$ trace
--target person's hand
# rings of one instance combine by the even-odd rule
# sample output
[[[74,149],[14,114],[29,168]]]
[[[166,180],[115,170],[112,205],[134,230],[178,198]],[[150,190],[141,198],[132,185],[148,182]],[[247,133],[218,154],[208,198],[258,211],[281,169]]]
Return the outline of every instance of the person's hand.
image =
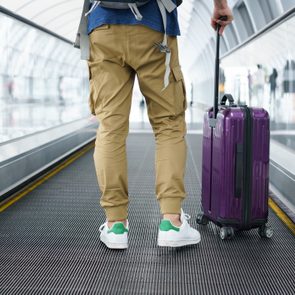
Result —
[[[228,6],[228,5],[223,6],[219,6],[215,5],[213,13],[211,20],[211,25],[214,29],[215,30],[217,29],[217,25],[218,23],[221,27],[219,32],[221,36],[223,32],[225,28],[225,27],[233,21],[233,15],[231,10]],[[224,16],[228,17],[226,21],[222,21],[218,19],[221,17]]]

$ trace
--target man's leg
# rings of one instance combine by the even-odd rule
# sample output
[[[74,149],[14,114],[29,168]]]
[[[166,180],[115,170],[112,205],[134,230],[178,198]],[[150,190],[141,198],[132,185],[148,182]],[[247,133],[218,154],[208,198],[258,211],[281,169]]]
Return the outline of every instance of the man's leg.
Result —
[[[134,72],[124,61],[124,40],[118,26],[108,26],[107,28],[97,29],[90,35],[91,51],[90,59],[88,63],[89,67],[90,81],[90,105],[100,124],[98,130],[95,144],[94,159],[99,186],[102,193],[100,203],[105,210],[110,227],[114,221],[126,221],[127,217],[128,193],[127,167],[125,143],[129,127],[129,117],[131,102],[131,98],[134,81]]]
[[[185,87],[182,72],[179,65],[177,47],[177,41],[176,37],[168,37],[168,45],[171,51],[171,55],[169,84],[164,90],[165,54],[161,52],[151,45],[164,39],[162,34],[146,28],[147,29],[138,29],[137,41],[140,46],[141,51],[134,52],[133,56],[138,57],[135,69],[138,75],[141,90],[146,99],[150,121],[153,128],[156,140],[156,194],[160,204],[161,211],[164,217],[159,226],[157,245],[163,247],[180,247],[199,243],[201,239],[199,232],[190,226],[188,222],[189,216],[183,212],[181,204],[185,197],[184,178],[185,172],[187,148],[185,140],[186,129],[185,116],[186,102]]]
[[[160,204],[161,212],[165,218],[169,218],[176,225],[180,224],[179,216],[181,212],[181,203],[185,197],[184,178],[186,162],[186,147],[185,136],[186,132],[185,113],[186,106],[185,87],[181,70],[178,59],[177,41],[176,37],[168,37],[168,44],[172,53],[170,65],[171,71],[169,84],[167,88],[163,90],[164,84],[165,60],[165,54],[150,46],[146,49],[147,53],[141,52],[136,55],[141,56],[141,60],[137,70],[138,78],[141,90],[146,99],[148,110],[149,118],[154,131],[156,142],[156,194]],[[162,34],[151,30],[147,28],[142,28],[139,32],[143,34],[138,35],[139,44],[141,36],[145,36],[141,43],[145,43],[148,39],[150,44],[161,41],[163,37]]]

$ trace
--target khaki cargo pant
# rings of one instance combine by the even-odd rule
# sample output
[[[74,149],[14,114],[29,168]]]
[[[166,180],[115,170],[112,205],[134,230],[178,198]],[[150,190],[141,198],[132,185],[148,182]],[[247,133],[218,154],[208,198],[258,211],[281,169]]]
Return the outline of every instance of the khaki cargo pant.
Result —
[[[168,45],[172,52],[170,66],[171,70],[169,86],[164,90],[165,54],[154,47],[154,42],[162,42],[163,34],[141,25],[104,25],[95,29],[90,35],[90,58],[88,62],[89,69],[90,91],[89,101],[92,114],[96,115],[99,123],[95,145],[94,160],[99,186],[102,193],[100,203],[105,210],[108,222],[127,218],[128,195],[127,165],[125,144],[129,129],[129,116],[135,75],[137,75],[141,91],[146,101],[149,119],[154,132],[156,143],[156,196],[160,203],[161,213],[180,213],[181,203],[185,197],[184,179],[186,159],[186,147],[185,136],[186,132],[185,113],[186,106],[185,87],[178,58],[177,37],[168,36]]]

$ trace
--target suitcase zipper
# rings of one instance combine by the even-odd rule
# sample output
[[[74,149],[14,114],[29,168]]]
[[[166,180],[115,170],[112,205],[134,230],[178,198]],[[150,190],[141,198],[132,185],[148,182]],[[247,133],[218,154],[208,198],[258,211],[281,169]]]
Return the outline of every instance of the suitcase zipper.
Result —
[[[244,182],[244,191],[243,206],[244,208],[243,213],[244,211],[243,219],[244,225],[247,226],[250,222],[251,205],[252,177],[252,113],[250,109],[246,106],[244,107],[245,115],[245,132],[244,136],[245,146],[245,152],[244,161],[245,165]]]

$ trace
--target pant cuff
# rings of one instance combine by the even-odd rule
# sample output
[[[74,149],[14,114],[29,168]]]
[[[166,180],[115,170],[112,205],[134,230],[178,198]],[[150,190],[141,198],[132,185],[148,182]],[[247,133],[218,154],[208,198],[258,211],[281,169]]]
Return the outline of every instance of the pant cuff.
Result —
[[[127,206],[122,206],[112,207],[104,208],[105,210],[107,221],[111,221],[110,222],[119,220],[123,220],[127,219]]]
[[[164,214],[180,214],[181,212],[181,204],[183,200],[183,198],[178,198],[175,197],[171,198],[162,198],[159,200],[160,204],[161,213]]]

